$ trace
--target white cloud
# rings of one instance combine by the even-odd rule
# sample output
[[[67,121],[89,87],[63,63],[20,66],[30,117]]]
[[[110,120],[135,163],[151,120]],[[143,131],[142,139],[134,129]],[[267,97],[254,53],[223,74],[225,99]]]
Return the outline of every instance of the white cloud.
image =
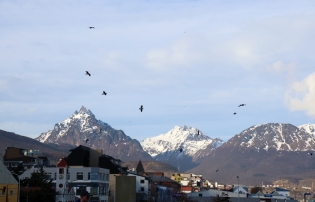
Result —
[[[315,72],[308,76],[303,80],[299,82],[298,81],[293,83],[290,88],[287,92],[286,97],[286,103],[290,109],[290,110],[295,111],[304,111],[310,116],[315,118]]]

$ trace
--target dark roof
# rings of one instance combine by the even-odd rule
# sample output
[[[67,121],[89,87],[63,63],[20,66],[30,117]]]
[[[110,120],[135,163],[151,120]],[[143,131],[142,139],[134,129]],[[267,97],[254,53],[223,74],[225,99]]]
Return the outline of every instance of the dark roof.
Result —
[[[281,188],[275,188],[276,191],[289,191],[289,190]]]
[[[136,171],[139,173],[145,173],[141,160],[139,160],[139,162],[137,166]]]
[[[91,149],[88,147],[81,145],[73,149],[68,150],[71,152],[75,149],[80,148],[82,148],[84,150],[90,151]]]

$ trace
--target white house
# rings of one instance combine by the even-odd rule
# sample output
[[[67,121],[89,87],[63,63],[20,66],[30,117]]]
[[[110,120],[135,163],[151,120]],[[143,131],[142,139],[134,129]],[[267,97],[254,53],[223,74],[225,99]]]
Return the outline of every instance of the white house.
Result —
[[[288,197],[290,197],[290,191],[282,188],[277,188],[279,187],[275,188],[275,191],[279,193],[281,195]]]
[[[128,173],[127,177],[128,176],[135,176],[136,178],[136,192],[139,193],[144,193],[150,195],[151,190],[150,189],[150,184],[149,180],[146,179],[146,177],[138,175],[132,173]]]

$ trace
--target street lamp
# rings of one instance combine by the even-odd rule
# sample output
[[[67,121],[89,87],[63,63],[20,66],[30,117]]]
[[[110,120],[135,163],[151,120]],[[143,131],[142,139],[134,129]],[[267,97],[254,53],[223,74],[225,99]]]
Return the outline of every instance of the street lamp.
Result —
[[[237,176],[238,182],[238,202],[239,202],[239,194],[240,190],[239,183],[239,176]]]
[[[0,170],[0,172],[9,173],[13,175],[16,175],[18,178],[19,185],[18,188],[18,202],[20,202],[20,179],[19,175],[11,172],[7,172]]]

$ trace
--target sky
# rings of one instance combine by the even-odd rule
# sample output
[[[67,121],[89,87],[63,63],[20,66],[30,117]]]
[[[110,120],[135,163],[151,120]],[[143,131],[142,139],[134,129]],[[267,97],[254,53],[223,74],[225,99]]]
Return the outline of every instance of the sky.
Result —
[[[211,138],[221,138],[224,142],[253,125],[267,123],[289,123],[297,126],[308,123],[315,123],[315,1],[275,0],[252,1],[246,0],[235,1],[225,0],[141,0],[137,1],[113,0],[66,1],[60,0],[23,1],[19,0],[0,0],[0,129],[33,138],[53,128],[55,124],[64,120],[84,106],[92,111],[97,118],[117,129],[123,130],[125,134],[140,141],[146,138],[164,134],[176,126],[193,126]],[[141,104],[144,108],[143,113],[139,109]],[[85,71],[89,71],[91,76],[85,75]],[[102,95],[102,91],[106,91],[107,95]],[[88,29],[91,25],[96,29]],[[237,107],[244,103],[245,107]]]

